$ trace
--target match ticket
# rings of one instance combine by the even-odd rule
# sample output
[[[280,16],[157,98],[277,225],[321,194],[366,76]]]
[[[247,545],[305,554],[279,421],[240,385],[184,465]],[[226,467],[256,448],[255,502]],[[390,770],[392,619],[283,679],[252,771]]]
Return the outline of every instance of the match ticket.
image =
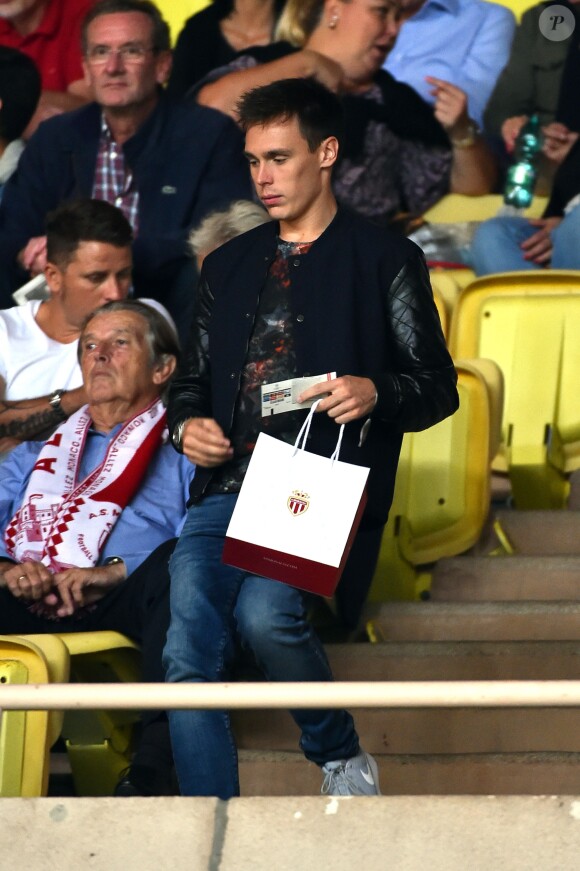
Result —
[[[261,386],[262,418],[275,414],[309,408],[316,400],[324,395],[326,391],[322,390],[319,395],[301,403],[297,401],[299,395],[308,388],[313,385],[332,380],[336,378],[336,372],[319,375],[285,380]]]

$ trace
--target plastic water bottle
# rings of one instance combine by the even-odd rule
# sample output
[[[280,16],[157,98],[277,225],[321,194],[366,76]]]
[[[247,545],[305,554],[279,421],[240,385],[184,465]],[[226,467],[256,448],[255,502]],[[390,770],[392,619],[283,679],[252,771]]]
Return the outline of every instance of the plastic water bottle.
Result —
[[[532,203],[537,174],[537,158],[542,146],[542,141],[538,116],[534,114],[522,128],[517,138],[514,153],[514,162],[508,170],[504,193],[504,203],[518,212],[528,208]]]

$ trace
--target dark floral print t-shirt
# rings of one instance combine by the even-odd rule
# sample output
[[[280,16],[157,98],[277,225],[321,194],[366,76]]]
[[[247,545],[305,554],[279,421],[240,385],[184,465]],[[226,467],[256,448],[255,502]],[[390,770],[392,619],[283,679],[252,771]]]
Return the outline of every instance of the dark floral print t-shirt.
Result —
[[[234,458],[215,471],[208,489],[209,493],[238,492],[259,433],[265,432],[287,442],[294,443],[307,411],[281,413],[261,418],[261,386],[296,377],[297,371],[293,335],[290,276],[287,258],[306,255],[312,243],[294,243],[278,240],[278,249],[261,292],[246,359],[242,372],[230,438],[234,451]]]

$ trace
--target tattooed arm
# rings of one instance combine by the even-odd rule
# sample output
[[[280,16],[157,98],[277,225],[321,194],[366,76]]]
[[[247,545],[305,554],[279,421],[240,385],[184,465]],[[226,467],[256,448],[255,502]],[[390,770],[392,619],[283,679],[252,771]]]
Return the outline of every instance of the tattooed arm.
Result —
[[[21,441],[46,437],[67,417],[79,409],[87,401],[83,386],[63,393],[61,401],[61,411],[52,408],[49,403],[50,395],[36,398],[16,401],[0,400],[0,451],[10,449]]]

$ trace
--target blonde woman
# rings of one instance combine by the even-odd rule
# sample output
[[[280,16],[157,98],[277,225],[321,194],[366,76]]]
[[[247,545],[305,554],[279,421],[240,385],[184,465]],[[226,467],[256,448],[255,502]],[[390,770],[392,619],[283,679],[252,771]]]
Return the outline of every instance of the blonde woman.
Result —
[[[381,66],[395,42],[399,28],[399,5],[395,0],[288,0],[277,33],[286,40],[247,53],[209,75],[196,94],[199,102],[236,117],[236,106],[243,92],[282,78],[312,76],[344,97],[347,138],[334,180],[336,198],[373,219],[388,224],[398,212],[421,213],[449,191],[474,195],[490,192],[495,181],[495,163],[468,114],[466,94],[448,82],[434,78],[431,83],[436,99],[433,109],[408,86],[395,81]]]

